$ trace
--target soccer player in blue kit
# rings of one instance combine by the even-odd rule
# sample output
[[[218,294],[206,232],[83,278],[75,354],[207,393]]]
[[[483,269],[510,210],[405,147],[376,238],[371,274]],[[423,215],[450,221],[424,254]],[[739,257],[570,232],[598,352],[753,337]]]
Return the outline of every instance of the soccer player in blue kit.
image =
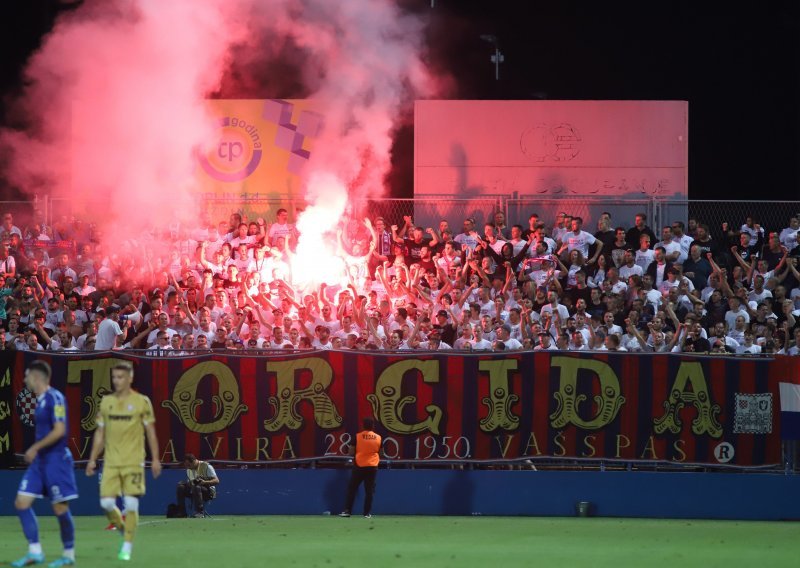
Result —
[[[23,532],[29,543],[29,553],[10,565],[17,567],[42,564],[45,558],[39,539],[37,518],[31,507],[35,499],[49,496],[60,527],[60,532],[64,550],[62,557],[49,564],[50,567],[70,566],[75,564],[74,538],[75,529],[68,502],[78,497],[72,456],[67,446],[67,413],[65,397],[60,391],[50,387],[51,369],[47,362],[35,359],[26,370],[25,385],[38,397],[35,413],[35,442],[26,452],[24,457],[29,466],[20,484],[14,504],[22,525]]]

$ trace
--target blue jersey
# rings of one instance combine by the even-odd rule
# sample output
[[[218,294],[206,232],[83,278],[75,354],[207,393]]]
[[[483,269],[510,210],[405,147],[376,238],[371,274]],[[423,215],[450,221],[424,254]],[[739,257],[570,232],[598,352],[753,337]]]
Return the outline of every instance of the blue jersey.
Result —
[[[53,388],[49,389],[37,398],[37,404],[35,412],[35,441],[40,441],[52,431],[57,422],[62,422],[67,428],[67,409],[65,397],[61,392]],[[55,443],[39,451],[39,455],[43,460],[51,456],[63,456],[67,448],[68,433],[65,429],[65,434]]]
[[[40,449],[35,460],[31,463],[22,479],[18,490],[19,494],[40,498],[47,495],[54,504],[76,499],[78,495],[74,474],[74,462],[67,445],[68,434],[65,428],[64,436],[48,447]],[[46,392],[38,397],[35,413],[35,438],[37,442],[46,437],[59,421],[67,427],[67,413],[65,397],[61,392],[50,387]]]

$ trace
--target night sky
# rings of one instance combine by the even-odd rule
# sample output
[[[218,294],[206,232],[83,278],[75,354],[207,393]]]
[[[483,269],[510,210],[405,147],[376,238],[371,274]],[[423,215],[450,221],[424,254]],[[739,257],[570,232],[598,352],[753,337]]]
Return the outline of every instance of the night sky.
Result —
[[[451,98],[478,99],[587,99],[688,100],[690,104],[690,197],[699,199],[800,199],[800,2],[747,3],[735,8],[733,3],[670,2],[629,4],[468,0],[436,0],[432,10],[430,0],[399,0],[401,5],[430,19],[427,56],[432,66],[454,77],[456,89]],[[65,5],[77,3],[51,0],[11,0],[0,6],[0,90],[4,98],[19,88],[22,66]],[[411,191],[413,171],[412,126],[398,131],[390,179],[392,194],[403,197]],[[303,92],[271,92],[261,87],[267,81],[250,81],[247,88],[223,95],[245,98],[299,97]],[[505,59],[496,82],[490,57],[494,48],[481,38],[482,33],[496,36]]]

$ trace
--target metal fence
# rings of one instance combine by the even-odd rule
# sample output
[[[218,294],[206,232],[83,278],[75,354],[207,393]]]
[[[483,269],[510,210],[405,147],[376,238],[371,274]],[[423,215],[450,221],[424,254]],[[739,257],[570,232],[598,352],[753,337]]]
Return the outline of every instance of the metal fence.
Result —
[[[654,218],[655,204],[653,200],[643,199],[638,200],[589,197],[574,197],[558,199],[527,196],[507,200],[507,225],[518,223],[527,229],[529,216],[535,213],[546,225],[551,226],[559,212],[564,212],[572,216],[582,217],[584,230],[595,233],[599,216],[606,211],[611,215],[612,228],[618,226],[629,227],[637,214],[646,213],[649,225]]]
[[[447,220],[454,232],[458,233],[464,220],[468,218],[474,219],[477,227],[481,226],[492,219],[495,212],[500,211],[507,211],[503,196],[484,196],[468,199],[461,199],[446,195],[440,196],[427,196],[410,199],[368,199],[357,202],[356,209],[359,215],[367,215],[371,217],[382,216],[389,225],[394,224],[402,225],[403,216],[411,215],[416,225],[438,228],[440,220]]]
[[[665,225],[674,220],[696,219],[700,223],[708,225],[713,236],[721,233],[723,223],[728,223],[728,227],[738,232],[748,217],[769,231],[779,231],[788,226],[791,216],[800,215],[800,201],[725,201],[693,200],[683,201],[671,200],[659,202],[660,215]],[[677,212],[682,208],[688,211],[685,217],[678,216]]]
[[[386,223],[402,225],[404,216],[411,215],[415,223],[427,227],[438,227],[439,221],[445,219],[457,233],[466,217],[474,218],[478,227],[490,220],[496,211],[504,211],[508,226],[517,223],[527,226],[529,215],[536,213],[547,225],[551,224],[560,210],[583,218],[585,230],[594,232],[601,212],[610,212],[613,226],[631,227],[637,213],[646,213],[650,227],[657,228],[679,220],[687,223],[691,217],[710,226],[712,234],[718,234],[724,222],[737,231],[749,216],[768,230],[780,230],[788,226],[790,217],[800,214],[800,201],[722,201],[651,198],[632,199],[604,198],[593,196],[570,196],[562,198],[545,198],[535,195],[502,195],[496,194],[467,199],[446,195],[411,198],[384,198],[354,199],[350,205],[353,216],[385,217]],[[212,222],[227,221],[231,213],[241,213],[251,220],[262,217],[268,222],[274,222],[277,209],[286,208],[292,222],[307,205],[305,200],[296,196],[260,194],[198,195],[202,210]],[[43,197],[37,200],[0,201],[0,213],[12,212],[17,226],[24,227],[35,218],[51,224],[60,219],[80,215],[85,207],[71,199]]]

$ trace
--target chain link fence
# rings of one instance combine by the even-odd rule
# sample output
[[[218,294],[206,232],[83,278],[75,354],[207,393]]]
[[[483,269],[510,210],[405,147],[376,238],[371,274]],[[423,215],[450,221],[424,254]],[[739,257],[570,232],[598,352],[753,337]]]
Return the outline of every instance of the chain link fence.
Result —
[[[416,224],[426,227],[438,227],[440,220],[447,220],[456,233],[460,229],[462,221],[468,217],[474,218],[478,227],[490,220],[496,211],[505,211],[508,225],[518,223],[526,227],[529,216],[535,212],[546,225],[551,225],[559,211],[583,217],[585,230],[594,232],[600,213],[610,212],[613,226],[631,227],[636,214],[644,212],[648,217],[648,225],[657,228],[679,220],[685,223],[691,218],[708,225],[714,235],[719,233],[725,221],[736,232],[749,216],[768,231],[779,231],[788,226],[790,217],[800,214],[800,201],[722,201],[663,199],[622,199],[573,196],[561,199],[521,196],[493,195],[462,199],[443,195],[404,199],[386,198],[358,199],[350,202],[351,214],[357,217],[384,217],[387,223],[402,225],[404,216],[411,215]],[[247,194],[223,196],[210,194],[198,196],[203,211],[212,222],[227,221],[231,213],[241,213],[251,221],[262,216],[268,223],[275,222],[277,209],[284,208],[289,212],[290,222],[296,221],[297,216],[307,205],[303,199],[287,195]],[[0,201],[0,213],[12,212],[15,225],[24,227],[34,220],[44,219],[51,225],[58,220],[80,215],[84,207],[70,198],[51,198],[46,196],[37,200]]]
[[[441,220],[446,220],[455,233],[459,232],[465,218],[474,218],[477,227],[481,227],[485,223],[493,219],[494,214],[498,211],[506,211],[504,199],[500,196],[483,196],[471,199],[455,199],[450,196],[442,196],[428,196],[411,199],[368,199],[357,201],[354,205],[354,213],[359,216],[383,217],[388,225],[396,224],[402,226],[404,216],[410,215],[416,225],[425,227],[438,228]]]
[[[800,201],[726,201],[692,200],[682,201],[670,200],[658,202],[657,206],[662,225],[666,225],[675,220],[681,220],[685,222],[693,218],[699,223],[708,225],[712,235],[721,234],[723,223],[727,223],[729,228],[738,232],[748,218],[761,225],[767,233],[771,231],[779,232],[784,228],[788,227],[790,218],[796,215],[800,215]],[[679,214],[685,211],[684,215]]]
[[[555,221],[557,213],[564,212],[572,216],[580,216],[583,220],[583,227],[585,231],[593,233],[597,230],[597,222],[604,211],[611,215],[612,228],[618,226],[629,227],[633,225],[635,216],[641,213],[647,215],[648,222],[651,226],[654,221],[655,204],[653,200],[643,199],[638,200],[588,197],[572,197],[560,199],[547,199],[531,196],[524,196],[519,198],[507,200],[507,225],[519,224],[526,228],[528,227],[528,220],[532,214],[537,214],[539,218],[546,226],[551,227]]]

